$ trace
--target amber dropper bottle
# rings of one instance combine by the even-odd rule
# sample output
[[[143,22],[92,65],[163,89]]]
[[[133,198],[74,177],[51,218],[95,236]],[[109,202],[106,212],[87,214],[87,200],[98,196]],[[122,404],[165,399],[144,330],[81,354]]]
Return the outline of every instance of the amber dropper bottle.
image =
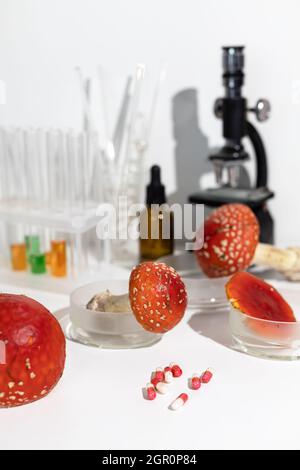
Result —
[[[167,204],[165,193],[165,188],[161,181],[161,174],[160,167],[156,165],[151,167],[151,179],[150,183],[147,187],[146,208],[140,215],[140,257],[142,261],[153,260],[172,254],[174,246],[174,215]]]

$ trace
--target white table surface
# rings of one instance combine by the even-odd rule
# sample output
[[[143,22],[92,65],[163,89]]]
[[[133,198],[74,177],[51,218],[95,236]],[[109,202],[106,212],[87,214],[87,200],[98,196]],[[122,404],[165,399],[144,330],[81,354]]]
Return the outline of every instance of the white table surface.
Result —
[[[300,362],[284,362],[259,359],[233,351],[228,347],[230,340],[227,329],[226,315],[196,315],[188,311],[185,320],[154,346],[145,349],[112,351],[87,347],[67,341],[66,368],[62,379],[51,394],[38,402],[18,408],[0,410],[0,449],[209,449],[253,449],[300,448]],[[170,361],[179,362],[185,374],[171,386],[168,396],[158,396],[154,402],[148,402],[142,398],[142,388],[148,380],[151,370],[161,365],[167,365]],[[178,394],[187,390],[187,379],[194,371],[201,371],[208,367],[215,368],[215,375],[211,383],[196,391],[189,391],[190,400],[179,412],[168,411],[168,405]],[[1,283],[0,288],[2,292],[24,293],[35,298],[53,311],[68,306],[68,296],[32,290]]]

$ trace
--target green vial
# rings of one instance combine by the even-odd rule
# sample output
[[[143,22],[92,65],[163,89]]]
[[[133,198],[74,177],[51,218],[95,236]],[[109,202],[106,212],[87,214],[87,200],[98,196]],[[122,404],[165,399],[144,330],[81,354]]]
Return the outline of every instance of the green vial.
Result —
[[[29,260],[31,255],[35,255],[40,254],[40,237],[37,235],[27,235],[26,237],[25,235],[25,240],[27,256],[28,260]]]
[[[42,274],[46,273],[46,258],[44,254],[33,254],[31,255],[30,256],[30,260],[31,272],[34,274]]]

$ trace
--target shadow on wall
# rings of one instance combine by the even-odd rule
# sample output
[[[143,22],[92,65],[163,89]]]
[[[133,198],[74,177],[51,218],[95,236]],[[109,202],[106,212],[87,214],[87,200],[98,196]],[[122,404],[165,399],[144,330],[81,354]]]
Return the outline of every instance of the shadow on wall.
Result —
[[[196,89],[187,89],[179,92],[173,97],[172,104],[173,132],[175,143],[175,157],[176,179],[177,191],[169,196],[170,204],[177,203],[183,204],[188,202],[188,196],[198,191],[207,188],[201,187],[200,178],[205,174],[210,174],[214,171],[212,165],[208,158],[210,154],[216,153],[219,148],[209,147],[208,137],[202,132],[199,121],[198,107],[198,93]],[[240,169],[239,187],[246,188],[250,188],[250,178],[247,169],[242,166]],[[209,176],[208,180],[212,179]]]
[[[201,176],[212,171],[211,163],[207,160],[210,152],[207,136],[202,131],[199,125],[198,108],[198,93],[196,89],[187,89],[179,92],[173,97],[172,104],[173,131],[175,142],[175,164],[176,170],[177,190],[169,198],[170,203],[178,203],[183,204],[188,202],[188,195],[200,189],[200,185],[199,181]]]

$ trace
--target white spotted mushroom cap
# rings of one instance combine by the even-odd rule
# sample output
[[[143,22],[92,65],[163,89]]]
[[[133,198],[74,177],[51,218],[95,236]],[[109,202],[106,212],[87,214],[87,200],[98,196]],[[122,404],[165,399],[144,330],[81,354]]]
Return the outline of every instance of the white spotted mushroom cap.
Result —
[[[259,224],[254,214],[250,208],[242,204],[228,204],[222,206],[211,213],[205,221],[204,226],[204,240],[203,247],[196,252],[197,259],[200,266],[204,273],[209,277],[219,277],[228,276],[245,269],[251,264],[259,238]]]
[[[134,268],[131,274],[129,286],[129,293],[131,308],[138,322],[148,331],[155,333],[164,333],[175,327],[182,318],[185,312],[187,304],[187,295],[185,286],[181,278],[174,268],[170,267],[163,263],[157,262],[145,262]]]

